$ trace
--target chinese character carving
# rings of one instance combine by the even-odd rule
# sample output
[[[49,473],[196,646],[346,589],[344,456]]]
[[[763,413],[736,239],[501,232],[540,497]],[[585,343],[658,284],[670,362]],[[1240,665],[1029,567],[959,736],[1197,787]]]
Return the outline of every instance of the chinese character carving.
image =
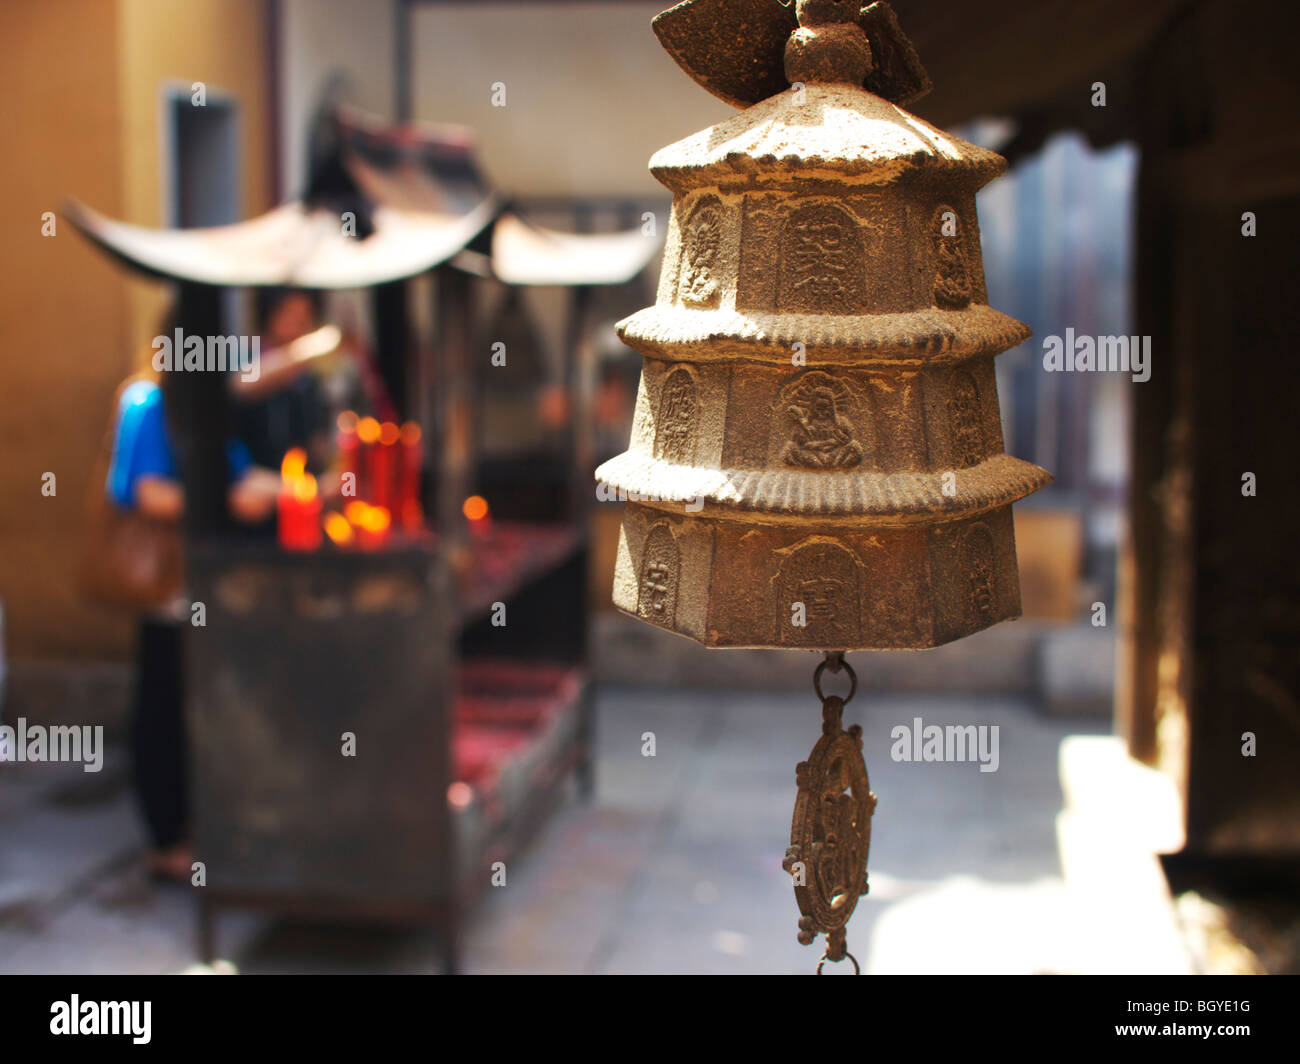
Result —
[[[779,634],[778,645],[829,648],[852,645],[858,634],[861,573],[861,564],[849,551],[836,543],[821,539],[810,539],[777,553],[785,556],[777,576],[777,622]]]
[[[794,209],[787,218],[781,248],[781,274],[778,298],[778,309],[831,314],[853,314],[863,310],[865,291],[865,264],[863,240],[856,220],[843,208],[827,202]]]
[[[671,627],[675,620],[678,577],[680,569],[680,553],[674,536],[667,523],[659,523],[651,529],[646,539],[641,565],[637,607],[637,616],[665,627]]]

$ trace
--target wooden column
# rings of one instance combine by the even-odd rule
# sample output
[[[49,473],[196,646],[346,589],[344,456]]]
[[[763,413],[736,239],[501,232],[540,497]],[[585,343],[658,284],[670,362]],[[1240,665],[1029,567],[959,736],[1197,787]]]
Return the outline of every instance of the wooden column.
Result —
[[[466,523],[461,509],[473,477],[473,401],[470,366],[473,331],[473,279],[446,263],[434,271],[435,333],[434,371],[437,414],[435,496],[431,510],[440,540],[434,567],[439,634],[438,645],[432,649],[440,664],[436,695],[441,719],[448,735],[453,734],[460,625],[459,573],[466,549]],[[458,967],[461,900],[459,894],[460,870],[455,866],[454,847],[446,848],[440,878],[446,889],[444,970],[453,975]],[[448,839],[454,839],[454,821],[445,795],[437,814]],[[446,744],[444,779],[453,779],[452,742]]]
[[[593,320],[594,292],[590,287],[580,286],[572,289],[565,347],[568,357],[566,389],[570,397],[572,430],[571,439],[570,484],[572,518],[585,529],[595,490],[593,475],[595,463],[594,424],[593,410],[596,385],[597,359]]]
[[[226,446],[231,430],[227,376],[221,372],[174,372],[168,387],[168,400],[175,408],[169,413],[186,497],[185,528],[189,538],[207,538],[221,533],[229,523],[226,496],[229,474]],[[178,320],[184,335],[204,338],[223,334],[221,304],[223,289],[215,286],[181,283],[178,298]]]
[[[1300,497],[1295,488],[1294,396],[1300,391],[1295,339],[1299,332],[1300,135],[1294,122],[1300,86],[1277,73],[1292,66],[1285,5],[1260,4],[1247,21],[1212,5],[1196,6],[1162,35],[1142,62],[1142,168],[1139,195],[1138,330],[1152,337],[1152,378],[1136,387],[1132,564],[1129,585],[1134,648],[1123,717],[1133,753],[1163,766],[1181,784],[1186,804],[1187,854],[1211,857],[1300,856],[1300,603]],[[1243,234],[1245,212],[1254,213],[1257,236]],[[1254,474],[1255,494],[1243,493],[1245,475]]]
[[[408,310],[408,281],[403,280],[376,286],[371,291],[373,318],[375,325],[375,347],[377,367],[400,418],[405,419],[413,416],[408,384],[408,353],[411,340]]]

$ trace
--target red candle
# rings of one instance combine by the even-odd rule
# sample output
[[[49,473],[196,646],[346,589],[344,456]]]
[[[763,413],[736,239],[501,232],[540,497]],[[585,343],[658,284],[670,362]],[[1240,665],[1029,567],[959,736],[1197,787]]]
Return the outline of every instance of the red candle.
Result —
[[[340,473],[343,478],[343,488],[345,497],[360,498],[360,485],[359,440],[357,432],[359,418],[354,411],[345,411],[338,416],[337,423],[338,432],[337,436],[338,464]],[[348,479],[350,473],[351,487]]]
[[[285,550],[310,551],[318,549],[322,543],[321,506],[314,477],[309,474],[303,474],[281,491],[278,497],[278,537],[280,546]]]
[[[389,539],[391,523],[391,514],[385,507],[369,506],[359,515],[358,542],[361,550],[378,550],[387,545]]]
[[[401,473],[397,501],[397,510],[402,528],[410,532],[419,529],[423,523],[420,495],[420,483],[422,456],[420,426],[409,420],[401,427],[400,434]]]
[[[381,424],[379,441],[368,449],[367,482],[368,500],[374,505],[392,512],[396,491],[396,468],[398,452],[396,445],[400,434],[397,426],[392,421]]]
[[[372,454],[380,438],[381,430],[379,422],[374,417],[364,417],[358,422],[357,430],[360,452],[358,460],[358,498],[365,501],[372,501],[374,488],[370,479],[372,462]]]

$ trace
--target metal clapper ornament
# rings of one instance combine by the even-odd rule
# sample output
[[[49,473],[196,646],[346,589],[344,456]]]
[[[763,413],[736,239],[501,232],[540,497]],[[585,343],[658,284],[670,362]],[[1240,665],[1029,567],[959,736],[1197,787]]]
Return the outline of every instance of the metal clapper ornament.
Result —
[[[649,168],[674,196],[657,303],[619,323],[619,334],[644,360],[629,450],[600,466],[595,476],[627,497],[616,563],[614,602],[627,613],[712,647],[780,647],[821,651],[814,684],[823,706],[823,735],[796,772],[797,800],[785,868],[794,877],[801,943],[827,936],[822,962],[849,959],[844,928],[867,884],[866,866],[875,797],[869,791],[860,726],[843,727],[842,715],[857,683],[844,651],[935,647],[1020,615],[1020,601],[1011,504],[1050,482],[1049,473],[1004,453],[993,357],[1028,338],[1028,328],[987,305],[975,203],[975,192],[1005,169],[1004,159],[935,128],[899,107],[927,92],[930,81],[888,5],[816,0],[688,0],[658,15],[653,26],[667,50],[701,85],[744,111],[656,153]],[[821,693],[827,671],[852,685],[844,696]]]

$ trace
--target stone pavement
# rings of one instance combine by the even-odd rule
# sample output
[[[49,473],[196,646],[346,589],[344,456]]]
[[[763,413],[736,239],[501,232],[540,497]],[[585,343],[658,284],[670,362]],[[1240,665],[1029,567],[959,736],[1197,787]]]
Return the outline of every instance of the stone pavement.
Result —
[[[505,886],[488,888],[471,916],[462,951],[467,971],[487,973],[804,973],[813,971],[820,951],[795,942],[797,913],[789,878],[779,867],[788,838],[796,762],[807,756],[820,731],[820,710],[813,695],[604,687],[599,693],[599,775],[593,804],[568,799],[529,851],[510,863]],[[1077,949],[1057,854],[1054,823],[1063,801],[1057,773],[1059,744],[1068,734],[1104,732],[1104,721],[1042,717],[1024,700],[997,696],[882,695],[867,690],[849,704],[845,722],[863,722],[872,786],[879,798],[870,861],[872,890],[850,925],[849,944],[868,972],[1069,972]],[[177,972],[193,966],[193,911],[187,889],[149,884],[137,862],[141,844],[120,749],[111,749],[103,773],[85,775],[78,766],[0,765],[0,973]],[[437,939],[432,934],[295,926],[225,911],[218,926],[223,955],[244,972],[438,971]],[[999,771],[983,774],[975,763],[895,763],[889,757],[891,728],[919,717],[926,723],[1000,726]],[[642,756],[644,733],[654,732],[655,757]]]

